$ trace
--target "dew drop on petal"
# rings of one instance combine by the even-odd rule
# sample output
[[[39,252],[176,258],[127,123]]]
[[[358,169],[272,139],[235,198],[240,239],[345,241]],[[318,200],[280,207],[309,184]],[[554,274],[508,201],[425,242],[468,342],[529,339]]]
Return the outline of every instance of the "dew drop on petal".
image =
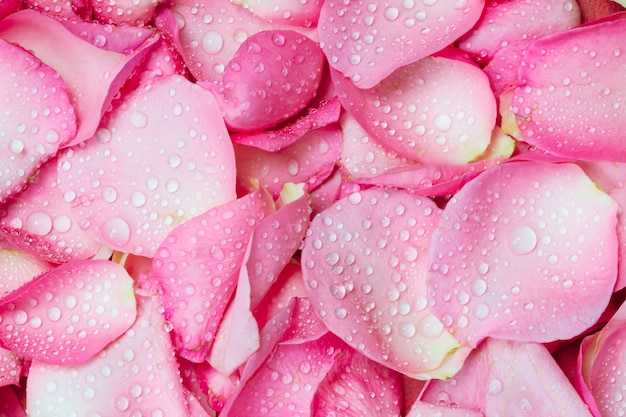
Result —
[[[220,52],[223,48],[224,40],[222,36],[219,32],[215,31],[207,31],[202,38],[202,46],[203,50],[209,54],[216,54]]]
[[[130,239],[131,230],[129,225],[126,221],[120,218],[116,217],[109,220],[103,224],[102,229],[102,237],[109,242],[114,245],[118,246],[122,246],[128,243]]]
[[[29,232],[36,235],[44,236],[51,232],[53,224],[52,218],[48,214],[43,212],[38,211],[30,214],[26,220],[25,229]]]
[[[521,226],[514,230],[509,239],[509,245],[513,253],[520,255],[524,255],[529,253],[534,250],[537,244],[537,236],[534,230],[527,226]]]

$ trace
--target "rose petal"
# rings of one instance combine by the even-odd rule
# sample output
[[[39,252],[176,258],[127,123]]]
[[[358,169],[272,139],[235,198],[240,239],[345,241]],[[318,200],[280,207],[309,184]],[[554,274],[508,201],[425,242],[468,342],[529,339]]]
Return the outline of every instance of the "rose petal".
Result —
[[[79,20],[83,18],[88,18],[91,11],[89,2],[86,0],[24,0],[24,4],[30,8],[36,10],[40,13],[54,18],[60,20]]]
[[[596,322],[608,302],[617,276],[616,203],[592,183],[581,169],[572,164],[552,164],[537,162],[515,162],[501,165],[485,172],[465,185],[448,203],[433,237],[429,253],[431,263],[428,278],[429,307],[462,344],[474,347],[487,336],[520,341],[546,342],[574,337]]]
[[[0,38],[0,93],[5,98],[0,106],[0,125],[2,129],[0,136],[0,159],[4,162],[0,168],[0,202],[4,202],[9,196],[21,190],[43,162],[54,156],[62,142],[72,139],[76,133],[76,119],[66,90],[66,86],[56,71],[43,63],[29,52]],[[17,13],[1,21],[0,25],[14,17]]]
[[[0,249],[0,302],[11,293],[40,275],[54,267],[54,265],[30,253],[17,248]]]
[[[471,64],[446,58],[435,58],[429,57],[399,69],[370,89],[364,90],[357,88],[346,78],[333,71],[333,79],[343,106],[374,139],[390,150],[397,152],[401,156],[421,162],[458,165],[473,161],[483,153],[487,147],[495,124],[496,112],[496,103],[487,78],[480,69]]]
[[[27,417],[26,413],[23,406],[15,392],[12,387],[0,387],[0,417]]]
[[[616,161],[626,161],[626,152],[621,145],[622,132],[626,129],[626,107],[621,104],[626,98],[626,52],[621,34],[626,31],[626,12],[621,17],[593,25],[582,26],[568,31],[546,36],[536,41],[529,47],[519,70],[521,84],[516,88],[512,103],[512,110],[517,116],[519,127],[525,141],[556,155],[573,159]]]
[[[0,347],[0,387],[8,385],[19,385],[22,366],[22,359],[14,352]],[[0,407],[0,413],[2,410]]]
[[[71,415],[79,410],[82,415],[106,415],[112,417],[130,416],[132,412],[147,416],[189,417],[187,404],[169,335],[164,331],[165,325],[156,297],[138,295],[139,308],[137,320],[127,332],[92,359],[80,365],[72,366],[50,365],[36,361],[32,363],[27,384],[27,409],[29,416]]]
[[[453,7],[449,3],[442,1],[404,2],[396,1],[378,5],[362,1],[356,1],[346,4],[337,0],[326,0],[323,5],[320,15],[318,29],[320,44],[331,66],[353,82],[358,88],[370,88],[374,86],[401,66],[411,64],[449,45],[474,25],[480,16],[484,5],[484,0],[472,0],[455,3]]]
[[[97,20],[104,23],[118,25],[129,24],[135,26],[142,26],[148,23],[153,17],[157,6],[162,0],[116,0],[115,4],[104,0],[90,0],[91,6],[94,14]]]
[[[290,0],[240,0],[236,3],[242,5],[253,12],[256,15],[270,22],[277,22],[288,25],[293,26],[309,27],[317,25],[318,20],[323,1],[322,0],[302,1],[295,2]]]
[[[209,352],[221,319],[235,290],[240,269],[243,265],[245,252],[254,227],[264,216],[267,205],[260,192],[255,192],[235,201],[214,208],[175,228],[156,252],[153,262],[153,270],[150,279],[157,281],[162,288],[162,298],[166,319],[170,321],[175,333],[174,342],[181,356],[193,362],[202,362]]]
[[[181,223],[211,208],[235,199],[234,179],[235,173],[232,145],[213,96],[180,76],[170,76],[153,80],[149,88],[141,88],[128,95],[122,104],[110,113],[93,140],[62,155],[59,160],[59,184],[67,202],[72,204],[73,212],[82,227],[101,243],[117,250],[151,257],[168,233]]]
[[[57,175],[57,160],[52,160],[42,166],[36,175],[32,178],[28,188],[19,194],[19,198],[12,200],[0,210],[4,212],[0,218],[0,229],[14,245],[51,262],[60,263],[66,262],[72,259],[85,259],[93,257],[102,246],[87,233],[79,227],[77,220],[73,216],[70,204],[64,200],[62,193],[59,189]]]
[[[483,413],[477,411],[460,408],[456,406],[454,408],[442,405],[436,405],[421,401],[416,401],[411,409],[406,415],[406,417],[484,417]]]
[[[104,260],[75,260],[62,265],[46,273],[4,298],[0,310],[0,344],[24,357],[52,364],[74,365],[86,361],[126,331],[134,322],[136,315],[136,308],[132,279],[120,265]]]
[[[137,30],[133,28],[120,29],[107,37],[103,29],[94,24],[76,23],[62,23],[52,18],[39,14],[32,10],[23,10],[8,17],[0,22],[0,38],[16,43],[29,50],[33,51],[36,56],[56,70],[67,84],[69,93],[76,112],[78,131],[68,139],[61,135],[62,146],[70,146],[81,142],[93,136],[105,111],[113,98],[138,62],[142,59],[156,40],[156,35],[153,31]],[[139,46],[125,54],[105,50],[96,46],[117,42],[118,32],[135,34],[142,33],[142,37],[133,39],[133,43]],[[73,34],[68,28],[74,25],[88,35],[92,30],[97,33],[92,35],[95,45],[86,42]],[[153,36],[146,36],[147,32]],[[58,48],[61,43],[64,47]]]
[[[423,378],[449,376],[459,369],[448,369],[446,362],[461,345],[444,330],[444,325],[427,309],[425,280],[428,269],[427,248],[441,212],[431,200],[397,190],[371,189],[352,194],[318,215],[313,220],[302,253],[303,276],[308,294],[318,314],[331,331],[372,360],[410,376]],[[457,354],[461,356],[468,353],[462,349]]]

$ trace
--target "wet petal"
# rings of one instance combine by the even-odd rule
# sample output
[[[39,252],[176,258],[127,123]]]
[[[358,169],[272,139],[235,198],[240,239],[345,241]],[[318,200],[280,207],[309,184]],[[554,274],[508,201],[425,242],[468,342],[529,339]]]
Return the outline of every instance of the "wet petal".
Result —
[[[246,39],[237,50],[225,69],[223,75],[223,89],[218,90],[223,97],[220,103],[226,123],[232,130],[253,131],[268,128],[286,120],[299,112],[313,99],[321,82],[324,59],[323,53],[317,44],[307,37],[294,31],[274,30],[259,32]]]
[[[127,24],[135,26],[142,26],[148,23],[153,17],[157,6],[162,0],[117,0],[113,3],[103,0],[90,0],[91,6],[94,14],[97,20],[104,23],[119,25]]]
[[[73,212],[83,228],[102,244],[117,250],[150,257],[172,229],[181,223],[211,208],[235,199],[234,179],[235,173],[232,145],[213,96],[180,76],[170,76],[157,79],[127,96],[122,104],[110,113],[93,140],[62,155],[59,160],[59,183],[66,201],[72,204]]]
[[[77,23],[63,23],[30,10],[25,10],[14,14],[0,22],[0,38],[16,43],[29,50],[33,51],[36,56],[56,70],[67,84],[69,93],[76,112],[78,131],[68,139],[59,133],[61,145],[68,146],[79,143],[93,136],[103,115],[114,96],[128,77],[139,60],[142,59],[156,40],[156,36],[153,31],[128,28],[119,30],[123,36],[128,33],[142,36],[132,39],[132,43],[139,46],[125,54],[104,49],[109,42],[116,43],[117,32],[109,38],[105,37],[106,32],[95,24]],[[92,40],[95,44],[87,42],[74,34],[69,28],[73,26],[88,35],[95,30]],[[64,48],[58,48],[58,44],[63,44]]]
[[[22,360],[16,353],[10,350],[0,347],[0,387],[8,385],[19,385],[22,366]],[[0,407],[0,417],[2,410]]]
[[[102,415],[103,411],[109,417],[129,416],[133,413],[149,416],[189,417],[189,413],[169,335],[164,331],[165,325],[156,297],[138,295],[139,308],[137,320],[130,329],[96,356],[83,364],[74,366],[49,365],[35,360],[30,369],[27,389],[28,416],[71,415],[78,410],[84,415]]]
[[[120,265],[105,260],[89,261],[78,260],[66,263],[40,276],[27,285],[20,288],[4,299],[0,311],[0,338],[3,346],[12,350],[24,357],[48,363],[72,365],[84,362],[122,334],[133,324],[136,316],[136,308],[132,279]]]
[[[483,173],[468,183],[448,202],[433,238],[429,253],[431,270],[428,275],[429,305],[455,337],[464,344],[475,347],[486,336],[522,341],[546,342],[574,337],[596,322],[608,303],[617,275],[616,203],[596,186],[576,165],[535,162],[514,162],[501,165]]]
[[[258,16],[270,22],[279,22],[286,25],[307,27],[316,26],[318,21],[320,12],[323,2],[322,0],[295,1],[289,0],[239,0],[236,4],[241,4]]]
[[[449,2],[432,0],[418,2],[412,1],[396,1],[380,4],[357,1],[346,4],[336,0],[328,0],[323,4],[318,25],[320,44],[331,66],[348,78],[359,88],[371,88],[400,67],[417,61],[449,45],[474,25],[481,14],[484,4],[484,0],[472,0],[456,2],[452,8]]]
[[[8,295],[15,290],[26,284],[43,273],[53,268],[54,265],[37,257],[29,252],[16,248],[4,248],[0,250],[0,303]]]
[[[286,183],[306,183],[306,191],[311,191],[321,184],[332,172],[339,157],[341,138],[341,133],[337,125],[332,124],[323,128],[314,130],[308,133],[292,145],[278,152],[269,152],[243,145],[235,145],[235,151],[237,163],[237,183],[240,190],[254,191],[256,181],[276,198]]]
[[[24,4],[40,13],[54,18],[60,20],[79,20],[83,18],[88,18],[91,11],[88,0],[24,0]]]
[[[157,251],[153,261],[153,272],[150,279],[157,280],[162,288],[162,298],[166,319],[170,321],[175,333],[174,342],[181,356],[193,362],[202,362],[208,354],[220,322],[234,292],[250,237],[255,226],[265,215],[266,203],[259,191],[208,211],[174,229]]]
[[[406,415],[406,417],[482,417],[485,415],[478,411],[470,410],[457,407],[459,406],[452,407],[444,405],[438,405],[432,404],[422,401],[416,401],[411,409]]]
[[[626,152],[621,145],[622,134],[626,127],[626,107],[623,103],[626,99],[626,51],[621,34],[626,31],[626,12],[622,17],[592,25],[582,26],[568,31],[546,36],[536,41],[529,47],[519,70],[521,84],[516,88],[512,103],[512,109],[515,114],[525,142],[556,155],[573,159],[621,161],[626,160]]]
[[[444,326],[427,308],[425,279],[428,268],[427,249],[441,212],[431,200],[397,190],[371,189],[352,194],[318,215],[313,220],[302,253],[303,277],[307,291],[317,313],[330,330],[366,356],[388,367],[414,377],[445,377],[459,370],[446,368],[446,362],[461,345],[444,330]]]
[[[587,408],[545,347],[535,343],[524,343],[487,339],[480,347],[469,356],[463,369],[449,381],[431,381],[423,393],[421,400],[432,404],[445,405],[480,411],[487,416],[510,415],[522,416],[535,414],[550,415],[592,417]]]
[[[70,203],[64,200],[63,195],[58,186],[57,171],[57,161],[54,159],[43,165],[32,178],[27,189],[20,193],[19,198],[11,200],[0,211],[5,211],[0,218],[0,229],[14,245],[51,262],[60,263],[66,262],[72,259],[89,259],[97,253],[101,245],[80,227],[72,212]]]
[[[464,164],[474,160],[482,154],[488,146],[496,116],[496,103],[487,78],[480,69],[471,64],[446,58],[435,58],[429,57],[399,69],[370,89],[363,90],[356,87],[337,72],[333,72],[333,79],[343,106],[375,140],[404,157],[425,163],[436,163],[454,165]]]
[[[4,202],[8,197],[22,189],[41,164],[55,155],[61,143],[72,139],[76,133],[76,118],[67,93],[65,84],[56,71],[22,48],[0,38],[0,95],[5,98],[0,105],[0,125],[3,129],[0,133],[0,158],[3,162],[0,168],[0,202]],[[1,22],[12,19],[15,14]]]
[[[0,387],[0,416],[7,417],[26,417],[26,413],[23,406],[15,392],[12,387]]]

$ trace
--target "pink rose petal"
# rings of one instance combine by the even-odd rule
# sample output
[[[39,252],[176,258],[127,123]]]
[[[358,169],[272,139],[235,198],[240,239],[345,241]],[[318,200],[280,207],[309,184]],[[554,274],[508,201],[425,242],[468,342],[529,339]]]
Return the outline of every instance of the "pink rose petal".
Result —
[[[8,387],[0,387],[0,417],[27,417],[26,413],[23,406],[15,392],[12,387],[6,386]]]
[[[0,136],[0,158],[3,162],[0,168],[0,202],[4,202],[8,197],[22,189],[41,164],[55,155],[61,143],[72,139],[76,133],[76,118],[67,93],[65,84],[57,72],[24,49],[2,39],[0,35],[0,95],[4,98],[0,106],[0,125],[2,129]],[[16,14],[0,22],[0,26]]]
[[[362,0],[346,3],[336,0],[328,0],[323,3],[318,25],[320,44],[331,66],[353,82],[358,88],[371,88],[400,67],[413,63],[449,45],[473,26],[479,18],[484,6],[484,0],[470,0],[453,4],[443,1],[401,2],[369,3]]]
[[[19,385],[22,366],[22,359],[14,352],[0,347],[0,387],[8,385]],[[2,410],[0,407],[0,413]]]
[[[88,139],[93,136],[105,111],[113,98],[138,62],[142,59],[156,40],[155,32],[143,29],[138,32],[135,28],[120,29],[107,37],[102,28],[94,24],[78,23],[63,23],[30,10],[23,10],[8,17],[0,22],[0,38],[16,43],[29,50],[33,51],[36,56],[56,70],[67,84],[69,93],[76,112],[78,131],[69,138],[61,137],[62,146],[70,146]],[[117,38],[125,33],[142,34],[141,38],[137,37],[131,41],[137,46],[126,54],[100,49],[98,45],[105,47],[107,43],[118,43]],[[80,39],[68,27],[74,26],[89,36],[90,31],[95,31],[92,44]],[[58,48],[61,43],[64,47]]]
[[[208,354],[215,337],[220,321],[234,293],[246,250],[254,228],[266,213],[267,205],[260,192],[255,192],[239,199],[212,209],[184,223],[173,230],[156,252],[153,262],[153,270],[150,279],[158,281],[162,289],[162,300],[166,318],[172,325],[175,333],[174,342],[181,356],[193,362],[202,362]]]
[[[318,45],[307,37],[294,31],[280,30],[258,32],[246,39],[237,50],[232,58],[224,69],[222,86],[219,90],[220,103],[226,123],[232,130],[253,131],[268,128],[286,120],[301,111],[315,96],[321,81],[324,61],[324,56]]]
[[[250,10],[256,15],[268,21],[280,23],[287,25],[294,26],[309,27],[316,26],[318,21],[320,12],[323,2],[322,0],[297,1],[289,0],[241,0],[237,2]]]
[[[213,95],[179,76],[170,76],[157,79],[128,95],[122,104],[110,113],[93,140],[62,155],[59,160],[59,184],[67,202],[72,204],[73,212],[82,227],[101,243],[117,250],[151,257],[170,231],[179,224],[213,207],[235,199],[234,179],[235,171],[232,146]]]
[[[8,248],[4,249],[0,249],[0,303],[11,293],[54,267],[54,265],[26,251],[16,248]]]
[[[256,186],[255,181],[277,198],[285,183],[306,183],[306,191],[311,191],[321,184],[332,172],[339,157],[341,140],[341,133],[337,125],[332,124],[309,132],[292,145],[278,152],[268,152],[255,148],[243,145],[234,145],[237,164],[237,181],[238,189],[245,191],[253,191]]]
[[[114,3],[106,0],[90,0],[91,6],[96,19],[101,22],[110,24],[119,25],[127,24],[135,26],[142,26],[148,23],[153,18],[156,8],[162,0],[116,0]]]
[[[421,401],[416,401],[408,412],[405,417],[484,417],[483,413],[477,411],[464,409],[457,406],[453,407],[442,405],[436,405]]]
[[[455,337],[465,345],[475,347],[487,336],[520,341],[547,342],[574,337],[596,322],[609,301],[617,275],[616,203],[596,186],[576,165],[535,162],[515,162],[501,165],[483,173],[468,183],[448,202],[430,245],[430,271],[428,275],[429,306]]]
[[[46,273],[4,298],[0,307],[0,344],[26,358],[53,364],[75,365],[86,361],[127,330],[134,322],[136,315],[136,308],[132,279],[120,265],[104,260],[88,261],[78,260],[66,263]]]
[[[88,0],[24,0],[24,4],[30,8],[35,10],[44,15],[52,17],[59,20],[79,20],[85,18],[89,18],[91,11],[90,5]]]
[[[32,178],[28,188],[21,193],[17,199],[13,199],[0,209],[0,229],[13,244],[51,262],[62,263],[76,258],[85,259],[93,257],[102,246],[80,227],[72,212],[70,204],[64,200],[62,193],[59,189],[57,175],[57,160],[51,160],[40,168],[37,174]]]
[[[24,4],[19,0],[5,0],[0,3],[0,20],[1,20],[11,14],[20,10],[24,8]]]
[[[519,84],[518,69],[525,55],[528,44],[524,42],[513,42],[495,52],[492,59],[483,69],[485,73],[489,78],[495,95],[498,99],[509,88],[515,87]]]
[[[310,203],[313,215],[319,213],[332,205],[337,200],[340,193],[343,182],[341,173],[337,168],[323,183],[310,194]]]
[[[449,376],[457,371],[461,364],[450,360],[461,345],[444,330],[444,326],[427,308],[425,279],[429,268],[427,254],[430,238],[437,224],[441,212],[431,200],[399,190],[387,190],[375,188],[348,196],[314,218],[309,229],[302,254],[303,276],[308,294],[316,312],[331,331],[372,360],[410,376],[424,378]],[[464,356],[469,352],[461,348],[455,355]]]
[[[622,135],[626,127],[626,107],[622,104],[626,97],[626,55],[622,34],[626,32],[626,12],[620,18],[575,28],[568,31],[546,36],[531,44],[519,69],[520,85],[516,88],[512,103],[512,110],[517,116],[520,131],[525,141],[556,155],[573,159],[615,161],[626,161],[626,152],[621,144]]]
[[[169,335],[164,331],[165,325],[156,297],[138,295],[139,307],[137,320],[128,331],[87,362],[74,366],[50,365],[34,360],[30,370],[27,386],[27,404],[29,416],[69,416],[78,411],[83,415],[104,415],[111,417],[138,415],[149,416],[190,417],[184,392]],[[193,414],[199,417],[203,414]]]
[[[401,156],[422,162],[455,165],[465,164],[478,158],[487,148],[496,119],[496,103],[486,75],[474,65],[452,59],[427,57],[417,62],[398,69],[378,84],[367,90],[359,89],[339,73],[333,71],[333,79],[343,106],[375,140]]]
[[[521,41],[527,45],[534,40],[551,33],[562,31],[580,25],[580,10],[576,1],[570,0],[498,0],[488,2],[479,20],[472,30],[462,37],[458,48],[471,54],[480,62],[489,62],[499,49],[511,43]]]

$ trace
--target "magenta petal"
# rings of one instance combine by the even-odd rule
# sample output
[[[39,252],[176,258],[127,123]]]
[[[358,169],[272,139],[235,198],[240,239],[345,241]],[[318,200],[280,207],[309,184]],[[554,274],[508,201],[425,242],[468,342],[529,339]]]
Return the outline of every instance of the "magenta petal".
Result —
[[[404,157],[425,163],[460,165],[473,161],[481,155],[488,146],[496,119],[496,102],[487,77],[481,70],[472,64],[447,58],[429,57],[398,69],[378,84],[366,90],[358,89],[346,78],[333,70],[332,75],[342,105],[374,139],[384,146]]]
[[[556,155],[573,159],[613,161],[626,161],[626,150],[622,145],[623,133],[626,129],[626,75],[626,52],[624,48],[623,35],[626,31],[626,12],[618,18],[593,25],[582,26],[563,32],[543,37],[531,44],[519,70],[521,84],[516,88],[511,108],[516,115],[524,141]]]
[[[525,343],[487,339],[480,347],[469,356],[463,369],[449,381],[431,381],[423,393],[421,400],[432,404],[445,405],[479,411],[488,416],[521,416],[539,413],[543,416],[569,416],[592,417],[587,408],[545,347],[539,344]]]
[[[416,401],[406,415],[406,417],[482,417],[485,415],[478,411],[463,409],[465,408],[451,407],[444,405],[436,405],[421,401]]]
[[[345,3],[338,0],[327,0],[323,4],[319,20],[318,32],[321,46],[331,66],[350,79],[358,88],[371,88],[398,68],[415,62],[449,45],[473,26],[479,18],[484,5],[484,0],[471,0],[452,4],[441,1],[369,3],[363,0]]]
[[[205,211],[235,198],[235,171],[233,149],[214,97],[209,92],[176,75],[152,80],[148,87],[142,87],[129,94],[119,106],[109,114],[94,138],[83,145],[69,150],[59,158],[59,183],[66,201],[72,204],[73,212],[82,227],[101,243],[116,250],[151,257],[165,238],[176,226]]]
[[[70,203],[64,200],[63,195],[59,188],[57,174],[57,160],[51,160],[40,168],[37,174],[32,179],[27,189],[20,193],[18,198],[12,200],[4,206],[5,213],[0,216],[0,229],[13,244],[51,262],[60,263],[66,262],[72,259],[89,259],[97,253],[101,245],[80,227],[72,212]]]
[[[64,136],[60,138],[63,146],[70,146],[81,142],[93,136],[105,111],[113,98],[138,62],[156,40],[156,36],[146,36],[146,33],[155,33],[144,29],[139,48],[131,50],[128,55],[99,48],[73,34],[63,23],[30,10],[24,10],[10,16],[0,22],[0,38],[16,43],[29,50],[33,51],[36,56],[56,70],[67,84],[69,93],[76,112],[78,131],[67,140]],[[106,44],[108,39],[101,33],[93,38],[96,44]],[[82,23],[76,23],[88,34],[91,30]],[[134,28],[124,29],[136,35]],[[137,38],[132,41],[138,43]],[[61,43],[64,47],[58,48]]]
[[[8,385],[19,385],[22,366],[22,359],[14,352],[0,347],[0,387]],[[0,407],[0,413],[2,410]],[[2,416],[1,412],[0,416]]]
[[[33,360],[27,383],[27,407],[29,416],[69,416],[78,411],[84,416],[93,415],[105,415],[109,417],[117,417],[137,415],[148,416],[190,417],[184,392],[169,335],[165,331],[165,324],[156,298],[138,295],[139,306],[137,320],[130,329],[96,356],[82,364],[74,366],[50,365]]]
[[[135,320],[136,310],[132,279],[120,265],[104,260],[86,261],[78,260],[66,263],[42,275],[35,280],[6,297],[0,307],[0,342],[4,347],[12,350],[24,357],[48,363],[71,365],[82,363],[96,354],[105,346],[125,332]]]
[[[3,132],[0,138],[0,202],[6,201],[7,197],[21,190],[41,164],[55,155],[61,143],[72,139],[76,133],[76,118],[64,83],[57,72],[24,49],[0,38],[0,94],[4,98],[0,107],[0,122]]]
[[[359,193],[354,193],[317,215],[312,221],[302,253],[303,277],[306,289],[316,312],[331,331],[372,360],[413,377],[445,377],[457,371],[456,363],[447,368],[447,362],[460,345],[444,328],[443,324],[427,309],[426,292],[426,275],[429,269],[427,253],[431,235],[435,229],[441,212],[431,200],[402,191],[373,188]]]
[[[246,249],[254,228],[263,217],[267,206],[260,192],[255,192],[235,201],[214,208],[175,228],[156,252],[153,262],[153,272],[150,278],[158,281],[163,289],[162,297],[166,319],[170,321],[175,333],[174,342],[181,356],[193,362],[202,362],[209,352],[221,319],[235,291],[240,269],[243,265]]]
[[[12,387],[6,386],[8,387],[0,387],[0,416],[5,417],[27,417],[23,406],[15,392]]]
[[[429,305],[455,337],[466,345],[474,347],[487,336],[520,341],[546,342],[574,337],[595,323],[608,303],[617,275],[616,203],[602,191],[574,164],[551,164],[540,162],[510,162],[488,170],[465,185],[447,204],[430,246]]]

